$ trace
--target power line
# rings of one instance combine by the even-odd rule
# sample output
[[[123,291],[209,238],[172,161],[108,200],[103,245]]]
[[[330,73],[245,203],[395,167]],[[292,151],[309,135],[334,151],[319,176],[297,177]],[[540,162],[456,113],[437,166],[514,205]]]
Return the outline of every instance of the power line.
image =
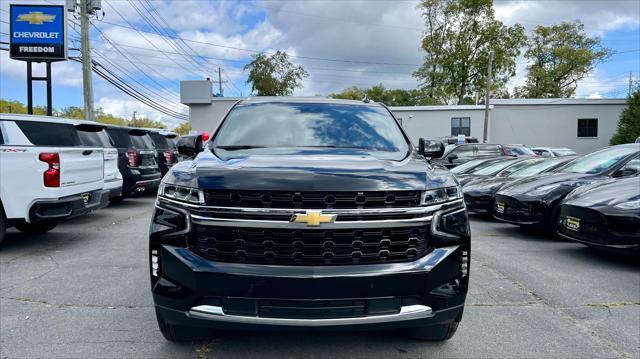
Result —
[[[165,106],[150,99],[133,88],[128,85],[125,81],[95,60],[92,60],[92,70],[101,77],[130,96],[152,108],[171,117],[183,120],[188,120],[189,116],[183,113],[177,112],[165,107]],[[70,59],[77,62],[82,62],[77,57],[73,57]]]
[[[108,2],[105,1],[106,4],[123,20],[129,25],[128,28],[132,29],[138,33],[146,42],[153,46],[157,51],[161,49],[143,33],[148,33],[158,35],[157,33],[153,32],[144,31],[140,30],[133,26],[133,24],[128,21],[117,9]],[[182,66],[184,70],[190,73],[193,71],[183,66],[176,62],[177,65]],[[160,37],[165,41],[164,37]],[[94,22],[94,27],[97,28]],[[171,46],[171,44],[168,45]]]
[[[327,58],[307,56],[297,55],[289,55],[289,57],[302,59],[333,62],[350,63],[377,65],[402,66],[421,66],[421,64],[397,63],[368,61],[344,59]],[[223,45],[209,42],[183,38],[175,36],[177,37],[169,37],[175,39],[180,39],[187,42],[203,44],[233,50],[246,52],[255,54],[264,53],[266,51]],[[137,29],[132,27],[106,21],[101,22],[107,24],[114,26],[132,29],[143,32],[156,34],[158,34],[147,30]]]

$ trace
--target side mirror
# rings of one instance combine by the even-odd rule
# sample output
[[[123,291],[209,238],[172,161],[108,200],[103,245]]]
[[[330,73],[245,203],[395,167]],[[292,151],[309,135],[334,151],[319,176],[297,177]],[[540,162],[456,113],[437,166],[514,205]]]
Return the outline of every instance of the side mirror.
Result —
[[[441,157],[444,152],[444,145],[439,141],[428,140],[420,137],[419,142],[419,153],[426,157],[431,158],[437,158]]]
[[[196,155],[203,150],[202,139],[202,135],[189,135],[187,136],[182,136],[178,141],[176,145],[179,154],[188,157],[192,157]]]
[[[458,155],[454,154],[451,154],[448,158],[449,163],[451,163],[455,160],[458,159]]]

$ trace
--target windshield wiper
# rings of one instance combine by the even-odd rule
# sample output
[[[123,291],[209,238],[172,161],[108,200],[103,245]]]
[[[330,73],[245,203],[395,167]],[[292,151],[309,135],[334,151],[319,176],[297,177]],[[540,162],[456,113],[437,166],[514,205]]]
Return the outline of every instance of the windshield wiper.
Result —
[[[264,148],[264,146],[244,145],[225,145],[221,146],[218,146],[214,147],[217,148],[230,151],[237,150],[247,149]]]

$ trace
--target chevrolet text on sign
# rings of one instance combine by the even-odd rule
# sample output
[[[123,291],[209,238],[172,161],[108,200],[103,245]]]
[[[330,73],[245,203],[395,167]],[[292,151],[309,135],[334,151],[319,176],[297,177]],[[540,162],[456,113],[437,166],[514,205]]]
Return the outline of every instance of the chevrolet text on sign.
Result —
[[[10,10],[10,58],[21,60],[45,61],[66,60],[67,54],[65,30],[66,26],[65,9],[63,5],[20,5],[12,4]]]

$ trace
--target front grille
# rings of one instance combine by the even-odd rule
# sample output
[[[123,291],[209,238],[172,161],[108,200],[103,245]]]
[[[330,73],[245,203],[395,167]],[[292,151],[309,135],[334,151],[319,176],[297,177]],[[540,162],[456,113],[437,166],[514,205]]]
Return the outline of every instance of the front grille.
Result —
[[[341,191],[323,192],[264,191],[209,190],[205,190],[205,198],[207,205],[225,207],[266,208],[319,209],[358,209],[415,207],[419,205],[421,191],[380,191],[358,192]]]
[[[422,226],[395,228],[375,228],[359,230],[349,229],[330,230],[312,229],[271,229],[237,228],[197,225],[196,223],[190,245],[193,252],[207,259],[215,261],[262,264],[298,265],[335,265],[369,263],[384,263],[414,260],[426,254],[429,250],[428,231],[426,227]]]

